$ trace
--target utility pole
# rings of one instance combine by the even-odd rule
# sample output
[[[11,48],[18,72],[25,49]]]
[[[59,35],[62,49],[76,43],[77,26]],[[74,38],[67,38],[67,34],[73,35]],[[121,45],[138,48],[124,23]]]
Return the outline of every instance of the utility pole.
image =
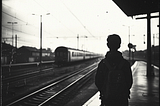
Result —
[[[130,26],[128,26],[128,32],[129,36],[128,34],[129,45],[130,43]],[[129,46],[129,63],[131,59],[131,48]]]
[[[40,15],[40,46],[39,59],[40,57],[39,62],[40,62],[39,65],[40,63],[40,68],[41,70],[42,58],[42,15]],[[50,15],[50,13],[46,13],[48,14],[44,14],[46,15]],[[35,15],[37,14],[33,14],[31,15]]]
[[[40,15],[40,65],[41,67],[42,59],[42,15]]]
[[[77,34],[77,49],[79,49],[79,34]]]
[[[17,54],[17,35],[15,35],[15,46],[14,57],[14,61],[16,64]]]
[[[7,22],[7,23],[12,25],[12,46],[14,46],[14,40],[13,29],[13,25],[18,23],[16,22]]]
[[[15,46],[17,50],[17,35],[15,35]]]
[[[12,46],[14,46],[14,39],[13,26],[15,24],[17,24],[17,22],[7,22],[7,23],[12,25]],[[15,52],[13,47],[12,50],[10,62],[9,64],[10,66],[14,61],[14,54]],[[10,69],[11,67],[9,66],[9,72],[10,74]]]

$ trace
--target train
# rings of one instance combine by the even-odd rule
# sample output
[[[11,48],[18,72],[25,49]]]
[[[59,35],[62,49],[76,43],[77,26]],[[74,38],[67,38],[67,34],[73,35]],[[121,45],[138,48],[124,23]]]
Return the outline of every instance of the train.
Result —
[[[56,48],[55,51],[55,64],[58,65],[64,65],[68,63],[78,62],[79,61],[91,59],[97,58],[101,56],[101,54],[99,54],[87,51],[76,49],[63,46],[60,46]]]

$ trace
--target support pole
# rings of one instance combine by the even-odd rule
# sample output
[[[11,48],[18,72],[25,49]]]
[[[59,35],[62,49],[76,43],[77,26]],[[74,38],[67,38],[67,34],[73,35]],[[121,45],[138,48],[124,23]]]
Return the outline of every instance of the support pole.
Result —
[[[14,63],[18,62],[17,61],[17,35],[15,35],[15,45],[14,58]]]
[[[12,46],[14,46],[14,41],[13,30],[13,22],[12,24]]]
[[[150,18],[150,13],[147,13],[147,77],[150,77],[151,75],[151,70],[152,72],[151,67],[151,60],[152,62],[151,57],[151,26],[150,28],[151,24],[151,20],[150,22],[151,16]]]
[[[79,49],[79,34],[77,34],[77,49]]]
[[[154,75],[154,73],[153,70],[154,72],[152,65],[151,66],[152,61],[151,48],[151,18],[159,18],[159,16],[153,16],[149,15],[152,13],[148,12],[147,15],[147,17],[141,17],[135,19],[146,19],[147,18],[147,75],[145,76],[150,77]]]
[[[17,35],[15,35],[15,46],[17,50]]]
[[[42,15],[40,15],[40,66],[41,68],[42,56]]]
[[[129,63],[131,60],[131,48],[129,48]]]

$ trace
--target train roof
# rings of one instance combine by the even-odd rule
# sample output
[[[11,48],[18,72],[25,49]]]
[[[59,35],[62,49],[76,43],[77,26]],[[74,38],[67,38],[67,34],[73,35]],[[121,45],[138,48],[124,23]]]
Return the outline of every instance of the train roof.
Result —
[[[84,51],[85,50],[81,50],[73,48],[62,46],[57,47],[55,50],[61,48],[67,49],[80,51]]]
[[[62,46],[60,46],[55,49],[56,50],[60,48],[62,48],[72,50],[80,51],[92,53],[94,52],[84,51],[86,50],[81,50],[73,48]]]

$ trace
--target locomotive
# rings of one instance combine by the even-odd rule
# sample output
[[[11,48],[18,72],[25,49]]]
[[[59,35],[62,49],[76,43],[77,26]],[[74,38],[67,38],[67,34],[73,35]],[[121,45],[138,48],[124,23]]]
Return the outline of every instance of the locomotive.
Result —
[[[101,55],[92,52],[81,50],[67,47],[61,46],[60,46],[56,48],[55,51],[55,64],[59,65],[63,65],[69,63],[77,62],[78,61],[86,60],[96,58],[97,58]]]

